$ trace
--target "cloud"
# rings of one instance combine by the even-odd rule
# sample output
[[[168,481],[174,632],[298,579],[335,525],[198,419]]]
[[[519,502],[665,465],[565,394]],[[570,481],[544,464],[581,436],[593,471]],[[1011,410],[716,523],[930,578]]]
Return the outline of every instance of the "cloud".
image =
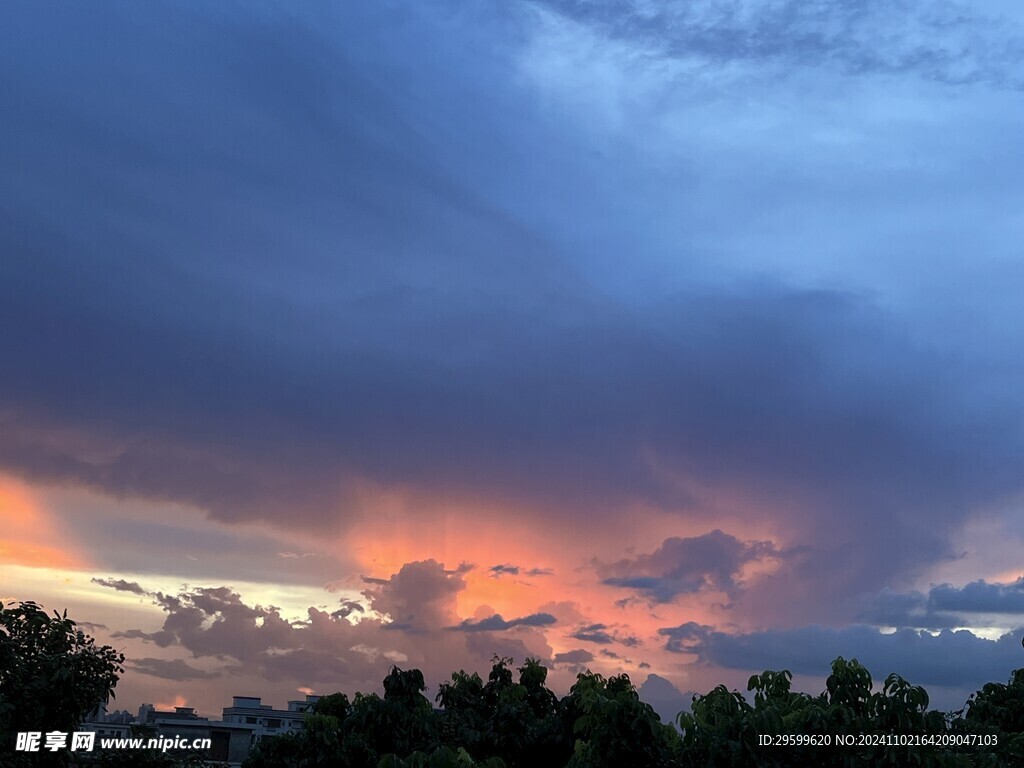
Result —
[[[693,693],[683,693],[670,681],[665,678],[655,674],[649,674],[637,690],[640,699],[651,706],[656,711],[663,722],[674,723],[677,715],[684,710],[688,710],[691,704]]]
[[[998,584],[977,580],[959,588],[944,584],[930,588],[928,595],[928,605],[931,610],[965,614],[980,613],[1024,614],[1024,577],[1011,584]]]
[[[669,602],[679,595],[711,590],[723,591],[734,596],[740,587],[735,578],[746,564],[781,555],[771,542],[743,542],[718,530],[700,536],[687,538],[674,537],[667,539],[655,552],[597,567],[605,585],[637,590],[657,602]]]
[[[508,564],[499,564],[489,568],[489,573],[492,578],[500,578],[504,576],[517,576],[522,575],[528,577],[537,577],[553,575],[554,571],[549,568],[542,568],[536,567],[528,569],[524,569],[520,566]]]
[[[519,574],[520,570],[518,566],[500,564],[490,567],[489,572],[493,578],[498,578],[504,575],[510,575],[514,576]]]
[[[741,63],[770,68],[775,72],[796,69],[833,69],[854,77],[869,74],[910,74],[949,85],[983,82],[1014,89],[1022,86],[1018,65],[1024,60],[1024,37],[1019,23],[966,4],[893,3],[876,0],[854,4],[834,3],[809,5],[798,0],[694,3],[672,2],[656,6],[622,1],[601,4],[579,3],[568,0],[545,0],[545,6],[616,41],[646,52],[646,56],[685,61],[698,71],[695,62],[720,68]]]
[[[576,649],[569,651],[555,654],[553,658],[554,664],[562,663],[572,665],[582,665],[593,661],[595,657],[592,653],[584,649]]]
[[[615,641],[613,637],[607,630],[607,625],[598,623],[582,627],[572,634],[572,637],[583,641],[601,644],[609,644]]]
[[[519,633],[514,636],[484,632],[471,632],[463,635],[466,647],[476,658],[492,660],[496,656],[500,658],[510,658],[514,660],[524,660],[528,658],[535,658],[544,663],[550,663],[551,655],[551,650],[540,635],[529,636]]]
[[[617,643],[627,647],[637,647],[641,641],[634,635],[621,635],[617,632],[609,630],[609,626],[601,623],[580,626],[571,636],[576,639],[603,645]]]
[[[659,634],[667,638],[666,650],[695,656],[699,664],[751,671],[788,669],[797,674],[828,676],[832,659],[839,656],[857,658],[880,680],[893,671],[916,684],[974,689],[989,681],[1004,679],[1020,662],[1020,631],[1008,633],[996,640],[983,639],[966,630],[954,631],[947,629],[935,634],[905,628],[887,635],[870,626],[854,625],[839,629],[814,626],[728,635],[692,621],[678,626],[660,629]]]
[[[456,626],[450,627],[450,629],[466,632],[497,631],[503,631],[521,626],[530,627],[540,627],[554,624],[558,621],[553,615],[546,613],[537,613],[509,620],[504,620],[499,613],[478,621],[466,619]]]
[[[153,658],[140,658],[129,661],[129,668],[138,673],[164,679],[179,681],[186,681],[212,679],[220,677],[220,673],[214,672],[209,672],[193,667],[180,659],[168,660]]]
[[[455,600],[457,593],[465,588],[465,582],[458,571],[447,571],[435,560],[404,564],[399,571],[388,579],[363,579],[377,585],[377,589],[370,589],[362,593],[369,599],[372,610],[390,617],[391,624],[413,631],[423,631],[452,624],[456,616]]]
[[[461,575],[433,560],[408,563],[386,579],[380,579],[364,592],[372,613],[356,601],[342,600],[340,609],[332,613],[310,606],[301,620],[287,619],[276,606],[251,605],[229,587],[194,587],[172,594],[156,591],[149,593],[166,615],[161,629],[151,632],[133,628],[113,633],[114,638],[130,639],[174,649],[211,664],[206,676],[250,674],[271,682],[323,690],[353,689],[375,690],[389,664],[402,663],[422,669],[429,679],[445,680],[455,665],[485,669],[494,653],[519,658],[552,656],[541,629],[556,621],[550,614],[537,613],[506,621],[497,615],[481,622],[460,622],[455,607],[457,593],[465,588]],[[150,675],[204,677],[186,664],[147,659],[138,668]],[[503,630],[515,628],[515,637],[501,638]]]
[[[363,605],[356,601],[344,599],[340,601],[341,607],[330,614],[332,618],[346,618],[355,613],[365,613],[365,609]]]
[[[117,499],[173,499],[231,524],[258,521],[328,538],[377,515],[382,493],[406,493],[414,515],[424,499],[497,512],[502,525],[585,524],[589,536],[634,508],[701,521],[732,517],[721,539],[669,539],[657,551],[608,565],[607,583],[654,601],[742,588],[743,521],[763,523],[794,556],[747,608],[801,621],[849,618],[852,601],[942,560],[970,516],[1020,491],[1020,381],[1016,248],[1020,105],[988,85],[1013,86],[1020,48],[1016,22],[994,23],[975,9],[873,2],[843,4],[552,4],[539,21],[535,4],[453,17],[426,5],[401,18],[375,3],[231,15],[199,2],[139,15],[104,1],[59,14],[25,3],[0,31],[0,66],[16,109],[0,141],[3,278],[0,282],[0,391],[0,465],[36,482],[87,486]],[[445,575],[430,571],[424,604],[410,585],[370,579],[393,633],[458,624]],[[621,132],[594,130],[598,107],[551,100],[546,84],[579,91],[567,70],[593,81],[621,116]],[[577,52],[612,49],[632,68],[598,57],[577,63]],[[963,85],[936,95],[920,78]],[[717,546],[726,566],[695,565]],[[575,45],[581,29],[598,41],[590,50]]]
[[[101,623],[97,623],[86,621],[76,621],[76,625],[80,628],[92,632],[98,630],[107,630],[110,628],[106,625]]]
[[[1009,584],[990,583],[980,579],[960,587],[944,584],[933,586],[925,593],[919,591],[900,593],[887,589],[881,590],[859,616],[862,620],[884,626],[937,629],[984,625],[992,622],[994,616],[1012,617],[1024,614],[1024,578]]]
[[[120,591],[128,592],[139,595],[147,595],[148,593],[138,583],[132,582],[128,582],[122,579],[110,579],[92,578],[90,582]]]

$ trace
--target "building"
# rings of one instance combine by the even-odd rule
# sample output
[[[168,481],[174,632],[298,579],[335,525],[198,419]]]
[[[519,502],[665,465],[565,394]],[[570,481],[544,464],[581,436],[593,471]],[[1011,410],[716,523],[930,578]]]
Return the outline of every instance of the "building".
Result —
[[[131,734],[131,725],[136,721],[128,711],[116,711],[112,713],[107,712],[106,703],[102,703],[91,711],[87,715],[79,730],[95,732],[97,739],[108,738],[128,738]]]
[[[191,740],[210,739],[210,751],[204,757],[211,761],[239,765],[247,756],[258,739],[255,725],[235,722],[213,721],[197,715],[193,707],[175,707],[173,712],[156,710],[149,704],[140,708],[140,731],[150,733],[153,737],[178,738]]]
[[[303,728],[304,715],[320,697],[309,695],[303,700],[292,700],[287,703],[287,709],[278,710],[262,702],[260,697],[234,696],[232,706],[224,708],[221,721],[199,716],[193,707],[176,707],[172,710],[158,710],[151,704],[145,703],[140,706],[137,719],[126,712],[107,713],[104,704],[92,711],[79,730],[96,732],[97,739],[134,737],[196,740],[210,739],[210,751],[202,757],[213,763],[240,766],[257,742],[263,737],[295,732]]]
[[[222,718],[225,723],[254,726],[257,739],[266,736],[290,733],[300,730],[303,726],[304,715],[320,697],[308,694],[305,699],[288,701],[286,710],[276,710],[271,705],[262,703],[261,697],[234,696],[232,706],[223,708]]]

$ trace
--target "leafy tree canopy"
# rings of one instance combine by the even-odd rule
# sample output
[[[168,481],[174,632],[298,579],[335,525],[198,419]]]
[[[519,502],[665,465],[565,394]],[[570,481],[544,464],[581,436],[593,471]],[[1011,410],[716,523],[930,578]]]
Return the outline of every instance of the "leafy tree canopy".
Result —
[[[113,698],[116,684],[123,669],[124,655],[109,646],[101,646],[77,627],[75,622],[67,617],[67,612],[48,614],[35,602],[9,603],[0,610],[0,755],[14,755],[16,733],[28,731],[73,731],[90,710]],[[53,759],[66,759],[66,752],[57,752]]]

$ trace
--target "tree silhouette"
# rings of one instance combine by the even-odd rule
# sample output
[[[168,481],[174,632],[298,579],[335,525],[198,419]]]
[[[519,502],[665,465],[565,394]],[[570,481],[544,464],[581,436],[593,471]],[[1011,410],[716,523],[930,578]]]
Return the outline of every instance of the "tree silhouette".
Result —
[[[120,674],[124,671],[124,655],[109,646],[99,646],[68,617],[66,611],[49,615],[35,602],[8,603],[0,612],[0,754],[7,765],[18,765],[17,759],[25,765],[66,765],[69,752],[14,753],[17,732],[73,732],[89,711],[111,699]]]

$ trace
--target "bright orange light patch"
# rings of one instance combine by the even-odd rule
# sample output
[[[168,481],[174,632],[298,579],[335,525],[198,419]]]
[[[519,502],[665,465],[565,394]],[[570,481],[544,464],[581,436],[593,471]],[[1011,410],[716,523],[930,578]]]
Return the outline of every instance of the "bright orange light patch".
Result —
[[[0,475],[0,536],[0,563],[41,568],[55,568],[74,569],[86,567],[85,561],[61,540],[49,514],[29,487],[10,478]]]
[[[156,703],[153,705],[156,710],[165,711],[169,711],[177,707],[183,707],[188,706],[186,697],[180,695],[175,695],[172,703]]]
[[[0,539],[0,562],[11,565],[17,565],[38,568],[67,569],[79,569],[83,567],[83,563],[65,551],[51,547],[32,545],[27,545],[23,542],[18,542]]]

